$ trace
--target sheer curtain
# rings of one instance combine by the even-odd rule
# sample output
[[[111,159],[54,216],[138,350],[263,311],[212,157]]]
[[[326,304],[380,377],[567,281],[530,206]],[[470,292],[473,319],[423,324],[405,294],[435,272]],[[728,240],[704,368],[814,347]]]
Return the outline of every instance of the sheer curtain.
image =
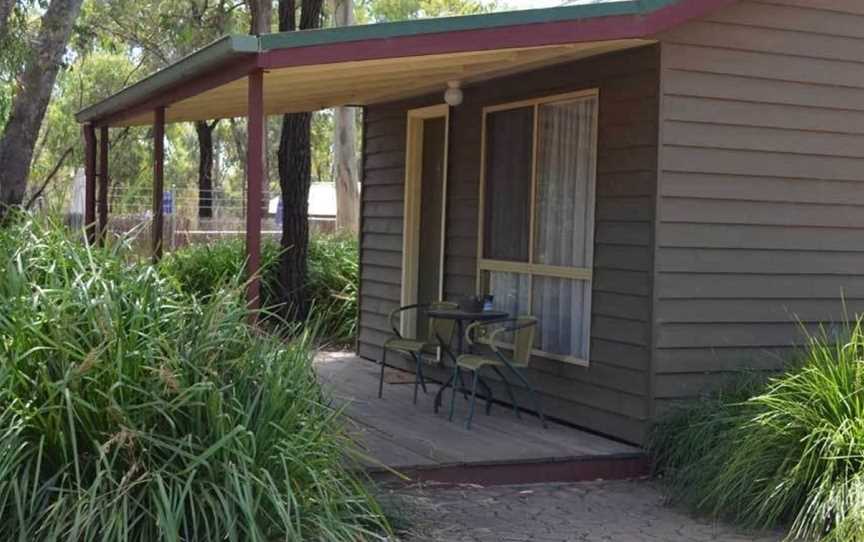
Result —
[[[588,266],[591,258],[593,237],[588,237],[592,229],[593,212],[588,208],[592,200],[595,174],[596,120],[598,101],[596,96],[563,103],[545,104],[539,107],[535,224],[534,263],[555,266],[583,268]],[[590,282],[586,281],[535,275],[533,279],[532,311],[539,318],[540,324],[536,347],[550,353],[587,357],[588,337],[583,337],[584,319],[590,314],[585,305],[590,302]]]

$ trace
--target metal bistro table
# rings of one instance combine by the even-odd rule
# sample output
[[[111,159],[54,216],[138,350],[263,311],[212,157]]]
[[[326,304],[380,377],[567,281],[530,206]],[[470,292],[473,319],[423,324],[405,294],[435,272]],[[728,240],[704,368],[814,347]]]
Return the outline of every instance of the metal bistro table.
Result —
[[[426,312],[431,317],[455,321],[458,335],[457,352],[454,357],[448,346],[439,340],[445,353],[450,355],[454,365],[453,374],[438,391],[435,397],[434,412],[437,413],[441,405],[443,392],[449,387],[454,387],[454,394],[457,379],[461,376],[456,363],[456,358],[464,353],[464,333],[467,325],[478,321],[489,321],[502,320],[510,317],[508,312],[497,310],[475,311],[467,311],[460,309],[433,309]],[[491,394],[491,390],[485,382],[482,382],[487,394]],[[487,403],[487,412],[491,404]]]

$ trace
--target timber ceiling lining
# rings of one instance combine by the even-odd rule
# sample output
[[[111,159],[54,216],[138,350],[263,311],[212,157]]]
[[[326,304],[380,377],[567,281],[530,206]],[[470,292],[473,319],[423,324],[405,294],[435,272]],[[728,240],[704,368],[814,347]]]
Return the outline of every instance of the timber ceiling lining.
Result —
[[[347,62],[276,69],[266,72],[264,82],[264,110],[269,115],[303,111],[312,111],[342,105],[366,105],[411,97],[440,90],[443,94],[447,81],[460,80],[464,86],[492,78],[605,53],[650,44],[651,40],[630,39],[515,49],[510,49]],[[247,105],[247,80],[243,78],[170,105],[166,112],[166,122],[192,121],[245,116]],[[118,126],[152,124],[152,114],[147,113],[120,121]]]

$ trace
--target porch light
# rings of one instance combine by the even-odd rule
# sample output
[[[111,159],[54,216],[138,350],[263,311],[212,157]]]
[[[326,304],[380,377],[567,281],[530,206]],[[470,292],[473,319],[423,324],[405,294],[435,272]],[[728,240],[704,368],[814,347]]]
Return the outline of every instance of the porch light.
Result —
[[[449,106],[453,107],[461,105],[463,98],[463,93],[460,87],[460,81],[448,81],[447,84],[448,87],[444,94],[444,100]]]

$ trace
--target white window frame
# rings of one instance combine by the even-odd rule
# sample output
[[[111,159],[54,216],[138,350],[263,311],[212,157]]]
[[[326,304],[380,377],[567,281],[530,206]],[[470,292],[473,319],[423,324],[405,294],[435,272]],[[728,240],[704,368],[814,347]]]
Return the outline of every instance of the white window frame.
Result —
[[[533,353],[541,357],[588,367],[590,356],[591,297],[593,277],[594,236],[598,143],[599,137],[595,137],[594,154],[595,168],[589,181],[586,223],[586,267],[581,268],[545,265],[534,263],[535,253],[535,221],[537,186],[537,157],[539,137],[539,109],[541,105],[553,103],[564,103],[586,98],[596,98],[599,106],[599,88],[483,107],[482,120],[480,182],[478,220],[478,254],[476,270],[476,291],[478,295],[486,294],[487,287],[484,274],[490,272],[516,273],[528,276],[527,309],[533,311],[533,276],[546,276],[588,282],[583,308],[583,324],[582,335],[586,356],[556,354],[534,349]],[[487,114],[496,112],[521,108],[529,106],[533,107],[533,129],[531,183],[531,197],[529,215],[528,263],[488,259],[484,258],[485,192],[486,147],[487,135]],[[600,114],[599,107],[594,120],[594,130],[597,135]]]

